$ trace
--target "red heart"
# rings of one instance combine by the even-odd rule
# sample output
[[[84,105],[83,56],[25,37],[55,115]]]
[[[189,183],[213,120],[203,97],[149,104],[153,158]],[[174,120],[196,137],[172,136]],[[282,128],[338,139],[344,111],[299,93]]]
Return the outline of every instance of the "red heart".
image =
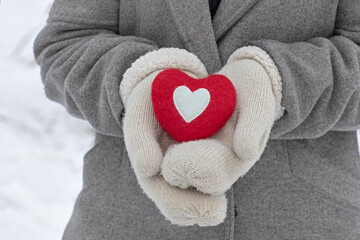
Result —
[[[236,106],[236,94],[234,86],[228,78],[223,75],[215,74],[202,79],[192,78],[185,73],[177,69],[168,69],[159,73],[153,81],[152,86],[151,94],[154,113],[164,131],[177,141],[181,142],[206,138],[211,136],[220,130],[231,116]]]

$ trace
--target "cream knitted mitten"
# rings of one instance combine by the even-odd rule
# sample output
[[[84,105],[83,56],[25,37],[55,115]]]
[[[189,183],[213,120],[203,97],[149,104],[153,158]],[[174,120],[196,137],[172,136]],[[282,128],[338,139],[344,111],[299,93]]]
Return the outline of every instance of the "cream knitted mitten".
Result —
[[[275,120],[281,117],[282,113],[281,103],[281,81],[277,68],[269,56],[262,49],[255,47],[245,47],[233,53],[228,62],[218,73],[226,76],[231,80],[236,90],[237,98],[237,105],[233,114],[224,127],[216,134],[209,139],[186,142],[172,146],[166,153],[162,166],[162,174],[167,182],[182,189],[192,186],[203,192],[213,194],[221,194],[228,190],[237,179],[247,173],[259,159],[267,144],[270,132]]]
[[[205,68],[198,58],[184,50],[174,49],[161,49],[157,51],[149,53],[138,59],[127,71],[124,75],[120,88],[120,93],[126,109],[123,126],[125,143],[133,169],[140,185],[143,190],[147,195],[156,205],[164,216],[174,224],[183,226],[196,224],[200,226],[212,226],[220,224],[226,216],[227,204],[226,198],[224,194],[213,196],[199,192],[192,188],[186,189],[181,189],[167,183],[159,173],[163,158],[168,147],[178,144],[167,133],[163,131],[154,115],[151,98],[151,85],[156,75],[162,70],[166,68],[173,68],[177,67],[193,77],[205,77],[207,74]]]

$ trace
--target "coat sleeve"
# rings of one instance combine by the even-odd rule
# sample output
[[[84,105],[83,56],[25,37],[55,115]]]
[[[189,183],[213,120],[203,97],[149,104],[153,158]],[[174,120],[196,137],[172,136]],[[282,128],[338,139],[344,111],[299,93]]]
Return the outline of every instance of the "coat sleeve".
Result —
[[[360,47],[360,0],[340,0],[337,12],[334,34],[328,38],[320,37],[312,38],[305,42],[286,43],[266,39],[254,41],[247,43],[261,48],[269,54],[279,69],[282,81],[282,105],[285,109],[285,115],[275,123],[269,138],[276,139],[296,139],[317,138],[329,131],[352,131],[360,129]]]
[[[47,97],[52,100],[62,104],[71,115],[87,120],[97,131],[103,134],[115,136],[122,136],[121,115],[124,108],[119,93],[119,86],[123,73],[136,59],[150,51],[158,49],[157,44],[147,39],[131,36],[122,36],[119,32],[119,0],[55,0],[46,25],[37,37],[34,43],[34,51],[35,57],[41,68],[41,76]]]

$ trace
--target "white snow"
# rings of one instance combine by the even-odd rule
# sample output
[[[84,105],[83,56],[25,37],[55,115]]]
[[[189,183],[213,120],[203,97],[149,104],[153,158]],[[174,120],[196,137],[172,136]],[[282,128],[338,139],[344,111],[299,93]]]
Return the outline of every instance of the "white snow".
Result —
[[[81,188],[82,180],[82,157],[93,143],[93,132],[90,126],[84,121],[73,118],[67,113],[62,106],[49,100],[45,96],[39,73],[39,68],[33,60],[32,46],[34,38],[45,22],[52,0],[2,0],[0,7],[0,160],[0,239],[13,240],[27,240],[31,239],[42,240],[61,239],[62,233],[70,217],[76,197]]]

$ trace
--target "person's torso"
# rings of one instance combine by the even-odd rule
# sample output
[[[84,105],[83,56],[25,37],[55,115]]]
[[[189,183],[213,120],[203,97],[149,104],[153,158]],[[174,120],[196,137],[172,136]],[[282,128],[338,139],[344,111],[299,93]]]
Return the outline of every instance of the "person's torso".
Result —
[[[225,62],[233,51],[252,40],[271,39],[283,42],[290,42],[305,41],[314,37],[328,37],[332,35],[334,29],[338,0],[316,0],[306,1],[290,0],[286,1],[270,0],[244,0],[238,1],[222,0],[217,8],[215,16],[211,19],[208,0],[194,1],[159,0],[147,1],[132,1],[120,0],[119,25],[119,35],[133,35],[152,40],[161,47],[173,47],[184,48],[196,54],[204,63],[210,73],[218,70]]]
[[[350,217],[352,209],[360,207],[360,160],[357,148],[356,132],[330,132],[317,139],[291,140],[270,140],[264,154],[255,166],[233,186],[232,193],[227,192],[228,202],[228,215],[224,223],[218,226],[205,228],[195,227],[182,228],[169,224],[142,191],[131,168],[123,139],[97,135],[95,147],[87,153],[85,158],[84,179],[84,192],[79,196],[77,209],[74,217],[87,220],[89,231],[100,236],[110,233],[106,230],[109,222],[117,227],[112,227],[112,236],[121,236],[125,239],[141,239],[146,236],[150,239],[195,239],[233,239],[232,231],[239,231],[252,231],[255,236],[257,228],[262,229],[272,226],[276,220],[278,226],[291,222],[302,234],[305,239],[313,239],[310,232],[296,227],[296,217],[297,213],[309,219],[309,229],[313,217],[325,215],[337,219],[337,212],[323,213],[329,209],[344,212]],[[146,1],[138,0],[134,1],[120,0],[119,25],[119,34],[136,36],[152,40],[161,47],[172,47],[183,48],[196,54],[203,62],[211,73],[220,69],[232,52],[252,40],[267,39],[288,43],[307,40],[314,37],[330,37],[333,33],[338,0],[311,0],[307,1],[291,0],[284,1],[272,0],[244,0],[238,1],[222,0],[212,21],[210,15],[208,1],[150,0]],[[336,229],[340,224],[344,227],[351,223],[351,217],[322,228]],[[296,209],[297,204],[304,206],[321,206],[321,209]],[[102,208],[111,208],[111,211],[101,211]],[[96,202],[97,209],[90,207]],[[92,225],[97,231],[92,231]]]

